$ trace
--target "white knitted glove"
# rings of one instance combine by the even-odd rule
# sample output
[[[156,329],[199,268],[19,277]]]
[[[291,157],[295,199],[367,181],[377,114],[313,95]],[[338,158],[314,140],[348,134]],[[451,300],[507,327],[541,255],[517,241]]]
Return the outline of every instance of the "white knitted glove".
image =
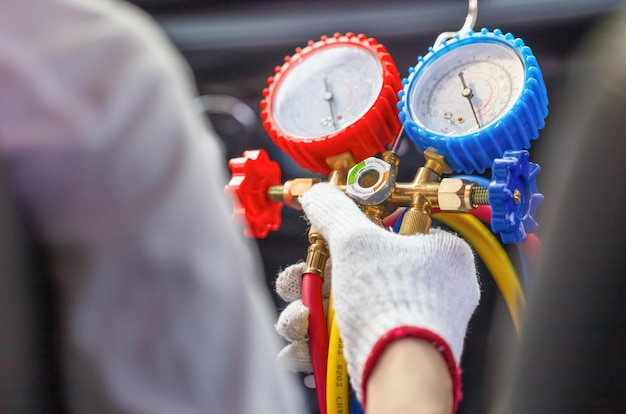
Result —
[[[460,399],[460,372],[458,368],[468,322],[478,304],[480,293],[472,250],[468,244],[457,236],[439,229],[432,229],[430,233],[405,236],[395,234],[373,224],[348,197],[329,184],[320,183],[300,197],[300,202],[310,222],[327,241],[333,263],[332,287],[336,320],[341,336],[351,382],[359,400],[364,403],[367,379],[384,348],[395,339],[411,337],[429,340],[440,350],[448,365],[453,381],[455,407]]]
[[[307,264],[303,262],[298,262],[279,272],[276,282],[276,293],[284,300],[289,303],[281,313],[275,326],[277,332],[289,342],[279,353],[278,358],[280,362],[289,369],[296,372],[312,372],[312,365],[308,342],[308,322],[309,310],[302,302],[302,277]],[[331,288],[331,264],[329,259],[326,265],[322,287],[322,296],[325,310],[326,312]]]

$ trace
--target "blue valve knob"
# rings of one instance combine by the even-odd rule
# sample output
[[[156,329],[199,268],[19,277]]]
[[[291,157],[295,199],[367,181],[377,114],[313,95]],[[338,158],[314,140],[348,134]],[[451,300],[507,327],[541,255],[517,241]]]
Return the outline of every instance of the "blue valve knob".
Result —
[[[535,213],[537,206],[543,202],[544,198],[543,194],[539,193],[536,184],[536,178],[540,171],[539,165],[529,162],[529,152],[524,150],[506,151],[502,157],[494,160],[492,168],[492,180],[489,185],[488,194],[488,202],[492,209],[491,226],[492,230],[500,234],[504,243],[516,243],[525,242],[529,233],[535,233],[538,229],[538,225],[535,219]]]

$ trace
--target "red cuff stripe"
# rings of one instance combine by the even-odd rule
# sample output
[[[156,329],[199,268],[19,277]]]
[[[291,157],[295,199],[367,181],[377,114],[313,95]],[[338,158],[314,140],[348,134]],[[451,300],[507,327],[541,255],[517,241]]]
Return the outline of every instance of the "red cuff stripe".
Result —
[[[458,405],[462,398],[461,383],[461,371],[457,365],[451,350],[449,346],[445,340],[435,333],[429,330],[422,328],[410,326],[400,326],[389,331],[380,338],[375,344],[365,364],[362,379],[362,384],[363,406],[365,409],[366,399],[366,387],[369,377],[379,358],[388,345],[396,340],[406,338],[412,338],[424,340],[429,342],[438,349],[444,358],[448,367],[451,376],[453,389],[453,413],[457,411]]]

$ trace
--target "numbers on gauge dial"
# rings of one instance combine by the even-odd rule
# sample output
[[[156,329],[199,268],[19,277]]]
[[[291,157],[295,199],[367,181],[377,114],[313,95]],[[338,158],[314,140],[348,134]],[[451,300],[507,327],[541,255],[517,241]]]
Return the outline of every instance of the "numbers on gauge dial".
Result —
[[[428,67],[423,68],[423,74],[416,81],[410,93],[411,108],[413,119],[426,129],[438,134],[453,136],[458,136],[470,134],[493,123],[509,111],[519,97],[523,88],[525,71],[523,63],[515,50],[495,42],[484,42],[461,45],[449,51],[430,63]]]
[[[338,45],[326,47],[309,56],[290,69],[281,80],[273,101],[273,113],[276,124],[284,133],[296,138],[306,139],[324,136],[345,128],[362,117],[376,100],[382,88],[382,68],[377,58],[368,50],[357,45]]]

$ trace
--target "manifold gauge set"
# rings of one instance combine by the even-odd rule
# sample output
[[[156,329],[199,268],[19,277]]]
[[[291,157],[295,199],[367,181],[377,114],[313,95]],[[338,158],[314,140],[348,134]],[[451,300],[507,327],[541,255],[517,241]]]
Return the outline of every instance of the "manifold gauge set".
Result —
[[[232,177],[226,189],[235,199],[235,216],[244,222],[246,235],[261,238],[280,228],[282,205],[299,209],[298,197],[322,179],[330,182],[353,199],[373,222],[382,225],[388,217],[399,216],[392,229],[402,235],[428,232],[433,220],[439,220],[467,239],[473,247],[484,246],[486,242],[524,244],[533,239],[538,228],[534,213],[544,197],[537,191],[536,180],[540,167],[529,161],[531,142],[537,138],[547,116],[548,98],[538,61],[523,40],[500,30],[473,30],[476,14],[475,1],[470,1],[470,10],[464,26],[459,31],[442,33],[431,47],[402,78],[388,50],[375,39],[362,34],[337,33],[299,47],[278,66],[262,92],[261,117],[264,127],[274,144],[313,176],[281,181],[280,167],[262,150],[247,150],[242,156],[229,161]],[[336,411],[326,396],[326,360],[318,361],[329,356],[323,338],[310,337],[311,352],[320,408],[323,413]],[[424,154],[425,163],[416,167],[415,178],[409,182],[397,181],[399,143],[407,138]],[[312,248],[307,259],[311,273],[320,272],[328,255],[323,239],[313,231],[308,234]],[[519,279],[506,282],[514,290],[504,298],[516,324],[523,300]],[[492,249],[476,250],[489,266]],[[494,278],[507,276],[491,268]],[[321,343],[321,350],[312,349],[314,343]],[[485,170],[490,170],[491,177],[484,177]],[[486,234],[476,226],[488,228]]]

